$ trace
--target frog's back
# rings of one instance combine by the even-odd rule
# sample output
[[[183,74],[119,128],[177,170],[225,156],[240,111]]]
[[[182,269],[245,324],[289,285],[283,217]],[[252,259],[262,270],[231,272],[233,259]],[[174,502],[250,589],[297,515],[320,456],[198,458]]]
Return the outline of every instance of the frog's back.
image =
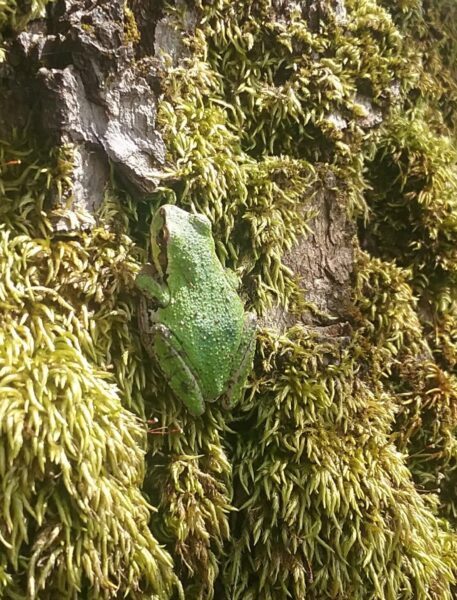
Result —
[[[243,305],[237,293],[230,283],[221,264],[218,259],[214,249],[213,238],[205,247],[192,248],[192,239],[185,251],[187,256],[192,253],[194,260],[182,260],[180,269],[173,269],[169,283],[175,321],[173,325],[174,332],[181,344],[192,367],[199,379],[204,397],[206,401],[213,401],[224,392],[232,370],[232,366],[240,344],[244,317]]]

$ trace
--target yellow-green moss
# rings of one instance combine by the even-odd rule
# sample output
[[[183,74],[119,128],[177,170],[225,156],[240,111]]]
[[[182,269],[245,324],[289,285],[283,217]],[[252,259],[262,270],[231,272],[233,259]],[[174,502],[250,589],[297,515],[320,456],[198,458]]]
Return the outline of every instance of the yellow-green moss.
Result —
[[[298,326],[283,336],[265,331],[260,337],[259,360],[264,373],[252,383],[246,404],[248,428],[237,426],[236,478],[240,511],[235,518],[233,532],[235,537],[227,561],[225,582],[229,590],[227,598],[295,598],[379,598],[393,600],[400,598],[453,598],[449,586],[452,576],[454,539],[431,514],[436,500],[419,493],[414,487],[402,457],[390,439],[390,431],[396,408],[394,398],[386,393],[377,378],[379,371],[371,368],[369,356],[359,349],[364,340],[358,336],[344,349],[331,342],[321,343]],[[361,366],[362,356],[367,365]]]
[[[265,357],[257,363],[249,398],[237,419],[233,438],[235,467],[234,504],[241,510],[232,523],[232,539],[220,584],[227,597],[252,598],[323,597],[380,598],[451,598],[452,564],[455,542],[446,524],[435,517],[437,497],[420,495],[396,446],[402,443],[392,432],[402,419],[410,425],[415,416],[405,409],[395,422],[403,393],[396,385],[395,365],[407,348],[411,356],[424,351],[417,303],[408,282],[409,272],[368,257],[359,266],[359,282],[354,292],[354,334],[347,349],[322,345],[297,329],[278,339],[264,332],[261,343]],[[234,4],[222,1],[200,4],[202,25],[188,41],[193,55],[183,66],[171,71],[164,82],[165,100],[159,112],[177,182],[164,186],[156,201],[171,200],[204,212],[213,220],[220,255],[243,276],[244,290],[259,313],[273,302],[285,303],[297,290],[292,279],[286,288],[276,279],[268,280],[269,254],[279,263],[288,246],[275,239],[266,256],[256,252],[256,241],[242,225],[250,213],[249,175],[254,172],[269,200],[261,192],[256,227],[269,232],[275,227],[268,217],[279,201],[269,190],[271,171],[263,165],[290,164],[300,168],[286,173],[284,200],[294,198],[287,211],[296,236],[307,232],[307,194],[321,172],[319,161],[331,166],[348,188],[347,208],[364,212],[364,193],[373,182],[364,180],[365,157],[371,160],[382,146],[376,129],[367,134],[357,122],[366,116],[357,94],[371,98],[373,108],[385,112],[403,101],[420,78],[420,70],[411,66],[400,35],[386,11],[373,2],[347,3],[348,20],[338,21],[331,13],[318,32],[311,30],[298,10],[288,20],[276,18],[271,2]],[[346,121],[347,128],[335,127],[335,116]],[[252,268],[259,269],[259,278],[252,283]],[[302,181],[293,194],[301,174],[310,174]],[[266,295],[257,295],[267,282]],[[338,481],[347,472],[347,484]],[[432,430],[423,435],[434,440]]]
[[[412,69],[421,74],[406,99],[402,111],[395,112],[384,124],[382,136],[372,160],[367,164],[371,190],[368,196],[370,215],[364,236],[368,247],[383,259],[405,268],[402,286],[409,289],[410,300],[403,304],[410,316],[407,320],[410,324],[408,338],[400,340],[388,383],[399,404],[396,428],[399,447],[409,455],[409,464],[418,486],[439,494],[441,512],[455,523],[457,512],[455,497],[457,453],[455,399],[457,390],[456,369],[456,245],[457,150],[455,144],[457,93],[455,4],[446,0],[434,2],[388,3],[404,35],[404,52],[410,56]],[[381,286],[371,288],[377,297],[390,295],[397,285],[385,280]],[[388,272],[398,267],[381,261],[380,270]],[[404,331],[404,327],[398,322],[398,331]],[[417,342],[411,344],[411,333]]]
[[[22,31],[30,21],[44,15],[44,11],[46,6],[50,0],[0,0],[0,64],[5,60],[6,52],[4,45],[5,39],[13,32]]]
[[[15,0],[2,0],[0,7],[0,33],[7,29],[19,31],[25,27],[29,21],[42,15],[45,7],[49,0],[27,0],[23,2],[18,2]]]
[[[146,426],[128,407],[144,410],[142,396],[145,380],[138,344],[131,337],[132,301],[129,291],[138,263],[131,239],[101,228],[63,240],[53,234],[50,198],[69,185],[68,175],[72,165],[65,152],[41,153],[29,142],[13,140],[1,144],[2,170],[2,226],[0,230],[0,387],[2,392],[0,435],[0,481],[2,498],[0,535],[2,564],[8,576],[2,579],[3,598],[56,598],[112,598],[121,590],[132,598],[169,597],[178,584],[170,555],[161,548],[148,527],[153,510],[140,491],[144,475]]]
[[[419,485],[440,494],[442,512],[455,519],[457,508],[453,493],[457,446],[456,436],[457,422],[453,404],[457,389],[456,370],[457,350],[455,333],[457,324],[456,300],[457,186],[457,151],[451,138],[434,132],[425,120],[424,107],[420,107],[401,116],[396,114],[386,123],[377,153],[369,164],[369,173],[372,190],[368,195],[370,214],[366,233],[368,246],[375,248],[378,255],[408,269],[403,275],[402,287],[408,291],[403,306],[409,316],[405,318],[394,295],[399,277],[390,280],[388,273],[398,268],[392,264],[378,263],[384,279],[371,288],[377,297],[388,297],[394,307],[389,318],[381,304],[376,311],[385,320],[380,329],[393,326],[396,321],[399,364],[393,367],[392,390],[398,395],[400,407],[398,423],[400,447],[411,455],[410,465]],[[370,295],[364,302],[373,312],[375,305]],[[410,323],[408,337],[404,338],[406,323]]]
[[[323,19],[312,29],[298,9],[281,19],[272,0],[198,2],[198,27],[189,35],[181,7],[167,10],[167,17],[184,34],[192,55],[166,73],[158,116],[168,150],[168,168],[157,191],[142,201],[110,188],[98,216],[100,227],[65,238],[54,235],[52,201],[70,188],[71,151],[66,148],[43,154],[34,146],[32,133],[0,143],[0,217],[3,225],[0,252],[1,383],[7,401],[1,402],[0,471],[5,501],[0,506],[0,596],[11,598],[64,598],[156,597],[164,600],[183,585],[186,598],[239,598],[257,600],[294,598],[407,599],[451,599],[457,550],[455,533],[437,514],[456,517],[455,488],[455,241],[456,153],[451,138],[454,109],[445,42],[433,52],[432,33],[416,0],[395,5],[395,21],[375,0],[346,0],[347,19],[322,2]],[[305,299],[297,281],[283,263],[283,256],[310,227],[310,192],[329,169],[344,183],[337,198],[354,217],[359,214],[362,251],[358,257],[350,335],[325,342],[299,325],[282,334],[261,330],[255,366],[245,400],[233,416],[212,404],[202,419],[193,419],[171,396],[139,345],[132,280],[147,251],[148,224],[157,206],[166,201],[207,214],[212,221],[219,257],[242,278],[242,297],[261,314],[274,304],[297,309]],[[367,99],[385,122],[382,132],[364,125]],[[146,424],[135,415],[154,418],[143,485]],[[427,43],[414,46],[407,33],[421,28]],[[449,4],[441,0],[434,15]]]
[[[131,8],[126,3],[124,7],[124,43],[127,44],[129,43],[136,44],[140,41],[141,37],[135,18],[134,14]]]

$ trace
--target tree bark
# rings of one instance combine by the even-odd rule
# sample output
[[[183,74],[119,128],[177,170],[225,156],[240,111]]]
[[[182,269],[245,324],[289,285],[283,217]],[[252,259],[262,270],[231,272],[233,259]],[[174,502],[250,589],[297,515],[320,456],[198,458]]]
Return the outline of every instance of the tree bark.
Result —
[[[456,73],[457,37],[449,3],[366,1],[323,0],[160,2],[59,0],[45,4],[11,3],[0,9],[0,82],[0,192],[2,196],[0,254],[0,346],[0,418],[0,598],[140,598],[321,599],[451,599],[455,591],[455,508],[457,362],[454,248],[457,237]],[[174,397],[140,346],[134,277],[148,253],[148,228],[155,209],[168,201],[211,218],[219,259],[235,271],[246,308],[258,312],[259,324],[256,356],[243,401],[230,412],[211,404],[201,418],[193,418]],[[147,417],[155,421],[146,442]]]

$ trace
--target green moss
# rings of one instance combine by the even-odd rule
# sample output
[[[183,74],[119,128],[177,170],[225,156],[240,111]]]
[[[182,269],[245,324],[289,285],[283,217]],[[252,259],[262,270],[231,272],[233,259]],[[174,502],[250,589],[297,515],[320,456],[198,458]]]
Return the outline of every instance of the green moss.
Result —
[[[449,582],[453,580],[451,551],[453,538],[444,532],[440,523],[432,514],[435,499],[418,493],[410,479],[408,470],[390,438],[390,428],[396,409],[395,402],[377,381],[377,369],[361,371],[360,359],[367,356],[360,349],[363,339],[357,335],[344,350],[335,343],[322,344],[298,326],[282,336],[265,332],[260,337],[259,359],[264,374],[252,384],[246,403],[248,429],[240,425],[236,457],[236,485],[239,511],[234,520],[234,540],[225,570],[228,597],[254,599],[291,597],[296,598],[450,598]]]
[[[370,207],[374,213],[370,230],[379,245],[379,252],[397,260],[399,264],[413,267],[417,286],[424,288],[431,286],[434,290],[449,277],[454,277],[455,264],[456,208],[455,191],[457,187],[457,151],[450,137],[436,134],[428,124],[421,106],[406,114],[395,114],[387,124],[378,145],[377,153],[369,165],[369,177],[373,191],[368,194]]]
[[[399,51],[400,35],[386,13],[374,2],[346,2],[350,17],[343,20],[330,10],[319,31],[311,30],[298,7],[286,19],[275,18],[273,2],[244,3],[240,8],[228,2],[203,3],[207,49],[204,56],[220,75],[224,99],[231,104],[235,122],[244,148],[251,154],[287,154],[291,156],[332,159],[350,154],[351,147],[362,143],[363,133],[357,125],[362,109],[357,101],[357,94],[367,93],[373,98],[375,106],[385,106],[389,101],[389,89],[399,76],[406,83],[406,65]],[[336,116],[347,121],[347,127],[342,131],[334,124]]]
[[[402,339],[398,350],[400,363],[392,367],[391,390],[398,397],[400,406],[397,422],[399,447],[410,455],[409,462],[413,475],[420,486],[439,494],[441,511],[455,523],[457,510],[454,498],[456,454],[456,415],[453,407],[456,390],[456,263],[456,237],[457,151],[455,145],[455,75],[453,61],[449,59],[453,52],[452,19],[445,17],[445,2],[426,7],[424,14],[415,12],[410,21],[403,22],[404,30],[415,38],[410,42],[410,50],[416,53],[415,63],[425,65],[424,76],[419,79],[416,90],[407,100],[407,111],[395,112],[385,124],[376,152],[368,165],[368,175],[371,189],[367,196],[370,212],[363,243],[381,258],[407,269],[403,284],[410,290],[409,313],[414,316],[415,343]],[[385,282],[375,293],[392,295],[392,285]],[[437,28],[440,21],[445,35],[438,34]],[[414,35],[421,26],[421,36]]]
[[[162,103],[159,110],[159,118],[175,169],[169,175],[180,182],[165,188],[156,195],[156,201],[173,200],[183,206],[206,214],[213,221],[219,256],[227,263],[244,276],[245,285],[251,293],[251,300],[257,311],[262,312],[274,302],[287,304],[296,287],[282,261],[283,254],[307,228],[307,210],[304,196],[314,180],[314,170],[307,161],[283,157],[267,157],[257,162],[241,150],[239,138],[232,132],[226,109],[216,95],[218,87],[217,74],[201,61],[192,59],[185,65],[172,70],[164,85],[167,100]]]
[[[425,14],[442,20],[447,0],[431,6],[409,1],[383,7],[372,0],[345,2],[347,16],[335,13],[330,2],[321,3],[322,15],[313,25],[298,8],[280,18],[274,1],[199,2],[197,28],[189,35],[183,5],[166,16],[183,35],[192,55],[166,72],[158,117],[169,152],[160,188],[144,200],[132,199],[118,189],[109,189],[97,219],[103,226],[62,239],[54,233],[53,221],[65,211],[72,163],[70,147],[46,153],[34,144],[31,130],[0,144],[0,215],[3,225],[0,249],[1,386],[8,402],[0,403],[0,483],[4,499],[0,507],[0,597],[38,598],[169,598],[183,586],[186,598],[270,599],[303,598],[451,599],[455,576],[456,536],[448,523],[437,514],[455,519],[456,425],[455,199],[456,193],[452,73],[452,24],[443,24],[448,35],[437,46]],[[283,257],[310,228],[312,191],[325,186],[330,172],[337,186],[335,197],[359,223],[363,251],[358,253],[350,336],[325,341],[298,325],[281,334],[261,330],[256,361],[243,404],[231,415],[213,404],[201,419],[193,419],[171,395],[139,345],[132,277],[147,254],[148,224],[157,206],[166,201],[206,214],[212,220],[219,258],[239,274],[245,304],[263,315],[274,305],[297,312],[307,299]],[[137,416],[155,419],[144,466],[146,424]],[[365,122],[372,115],[383,115],[382,131]],[[133,42],[134,27],[127,13],[127,39]]]
[[[62,240],[53,233],[53,220],[62,213],[49,206],[70,186],[71,151],[66,148],[48,153],[30,143],[34,136],[28,131],[29,142],[17,139],[1,143],[2,227],[0,231],[0,319],[0,386],[2,391],[0,437],[1,526],[2,598],[55,598],[111,598],[121,590],[131,598],[170,597],[173,589],[179,588],[170,555],[160,547],[148,526],[153,509],[142,495],[146,433],[145,425],[128,407],[144,412],[142,394],[146,380],[137,341],[132,340],[130,324],[133,308],[129,290],[139,262],[131,239],[100,228]]]
[[[85,32],[89,34],[93,34],[95,30],[95,28],[92,24],[88,23],[81,23],[81,27]]]
[[[454,522],[457,514],[455,499],[455,467],[457,459],[457,445],[455,439],[457,417],[455,400],[457,391],[455,375],[441,368],[434,359],[432,351],[417,313],[418,305],[411,286],[411,271],[399,269],[394,263],[371,258],[362,253],[359,262],[356,305],[360,311],[359,320],[367,354],[373,362],[371,369],[379,376],[385,391],[396,405],[393,440],[401,452],[407,455],[409,468],[420,490],[425,490],[438,494],[440,512]]]
[[[425,121],[422,108],[404,116],[395,115],[387,124],[380,141],[378,152],[369,166],[370,180],[372,190],[368,196],[371,218],[368,224],[367,240],[380,256],[409,269],[403,276],[402,288],[408,290],[402,307],[410,317],[405,316],[392,292],[396,283],[386,274],[397,267],[379,263],[385,273],[383,282],[378,281],[372,288],[376,296],[388,296],[394,308],[386,313],[384,305],[377,312],[384,320],[380,328],[397,327],[397,351],[401,363],[393,366],[392,392],[399,398],[400,410],[397,422],[400,447],[411,455],[410,465],[417,482],[423,487],[439,494],[443,513],[454,520],[457,514],[454,497],[456,453],[457,447],[455,434],[457,423],[453,404],[457,390],[455,376],[456,356],[456,257],[455,252],[456,234],[457,153],[451,138],[433,132]],[[372,296],[364,301],[373,311]],[[410,323],[408,337],[404,338],[406,323]]]
[[[149,473],[146,483],[146,488],[159,507],[157,526],[154,531],[162,542],[166,543],[176,562],[176,569],[183,584],[187,598],[213,597],[215,581],[219,573],[219,560],[223,552],[223,544],[230,536],[228,515],[233,508],[230,501],[232,468],[226,454],[222,434],[225,430],[224,414],[216,410],[206,415],[203,422],[193,422],[181,407],[173,409],[173,402],[168,393],[163,393],[163,402],[155,402],[156,414],[165,416],[159,417],[160,425],[167,424],[168,431],[180,430],[182,435],[165,431],[164,435],[151,435],[153,451],[149,457]]]
[[[435,517],[437,498],[419,495],[395,443],[410,450],[391,430],[402,422],[411,425],[414,413],[404,409],[395,421],[403,393],[394,367],[407,348],[410,356],[424,350],[417,304],[408,281],[410,272],[369,261],[355,291],[357,332],[343,356],[336,346],[324,349],[306,335],[293,331],[276,343],[264,341],[266,358],[257,365],[250,398],[236,428],[234,504],[241,509],[231,528],[236,538],[230,548],[221,585],[229,598],[333,597],[347,593],[351,598],[451,598],[453,538],[446,525]],[[237,240],[248,238],[242,225],[252,200],[245,173],[259,173],[259,181],[268,186],[271,172],[261,167],[278,162],[299,165],[313,176],[302,183],[289,218],[298,235],[305,233],[310,214],[303,211],[313,183],[319,180],[322,162],[347,183],[346,207],[364,212],[364,193],[372,184],[375,192],[386,189],[363,177],[364,157],[376,161],[383,148],[375,129],[367,134],[358,123],[367,116],[358,98],[370,96],[373,108],[385,112],[405,98],[421,76],[419,69],[412,69],[400,35],[387,13],[374,3],[347,4],[348,20],[339,22],[330,11],[318,32],[311,30],[298,10],[287,20],[271,18],[271,3],[245,3],[236,9],[228,2],[201,4],[203,25],[188,42],[194,55],[182,68],[171,71],[164,85],[166,99],[160,114],[178,183],[164,186],[163,197],[207,213],[214,223],[221,255],[237,267],[254,307],[262,313],[273,301],[285,304],[298,288],[278,286],[278,280],[269,281],[262,264],[270,268],[267,257],[257,254],[255,247],[237,246]],[[272,229],[268,216],[279,200],[264,201],[262,193],[256,223],[262,232]],[[287,246],[278,241],[268,253],[280,263]],[[299,170],[288,173],[286,196],[292,197]],[[436,437],[431,429],[425,430],[421,444]],[[260,278],[250,285],[253,261]],[[266,281],[268,296],[255,297]],[[418,463],[409,462],[420,483]],[[439,179],[438,162],[429,171]],[[348,472],[347,485],[337,479]],[[346,126],[338,127],[338,119],[345,119]]]
[[[20,31],[25,28],[30,21],[43,15],[46,6],[50,0],[1,0],[0,5],[0,64],[4,61],[6,53],[4,42],[7,37],[13,32]]]
[[[410,290],[409,312],[415,315],[415,345],[406,340],[399,348],[399,362],[392,367],[391,389],[400,402],[396,428],[399,447],[409,455],[409,464],[415,479],[421,487],[439,494],[441,512],[455,522],[457,511],[455,500],[456,433],[457,427],[455,409],[456,377],[456,260],[455,249],[456,239],[457,151],[455,147],[457,85],[455,63],[457,52],[455,29],[455,5],[449,1],[417,2],[409,8],[390,3],[396,19],[405,34],[405,49],[411,57],[411,65],[420,75],[406,100],[403,112],[396,113],[386,122],[376,154],[368,165],[371,190],[367,197],[371,213],[365,237],[371,250],[374,246],[378,255],[408,269],[404,283]],[[375,293],[391,294],[391,287],[385,285]]]
[[[453,0],[434,0],[433,2],[420,0],[407,0],[403,2],[392,2],[385,0],[383,2],[392,13],[404,36],[403,54],[408,56],[411,67],[419,74],[408,103],[414,105],[418,98],[425,100],[428,108],[427,119],[441,134],[451,131],[455,136],[457,125],[456,117],[457,99],[457,25],[457,8]]]
[[[142,598],[151,593],[170,594],[174,579],[171,559],[158,545],[147,528],[151,510],[139,491],[143,477],[145,428],[136,416],[122,406],[114,378],[106,361],[112,344],[116,339],[116,316],[109,318],[114,339],[103,338],[105,308],[100,293],[106,294],[116,285],[111,268],[107,270],[114,252],[113,239],[106,245],[106,234],[96,232],[86,245],[33,239],[26,235],[11,235],[3,230],[1,240],[1,258],[2,285],[0,291],[1,330],[0,385],[2,392],[0,465],[2,492],[1,537],[10,568],[16,572],[6,590],[6,596],[74,598],[78,588],[89,598],[111,598],[114,590],[132,590],[131,597]],[[82,266],[92,265],[84,277]],[[118,297],[118,316],[123,307]]]
[[[28,0],[24,2],[18,2],[15,0],[3,0],[0,6],[0,32],[2,33],[6,30],[10,29],[17,31],[23,30],[29,21],[41,15],[44,11],[44,9],[49,0]]]

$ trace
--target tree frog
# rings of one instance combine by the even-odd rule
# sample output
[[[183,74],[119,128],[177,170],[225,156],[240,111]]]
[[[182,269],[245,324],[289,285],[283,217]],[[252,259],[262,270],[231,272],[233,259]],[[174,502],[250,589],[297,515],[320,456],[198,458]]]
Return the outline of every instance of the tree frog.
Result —
[[[164,205],[157,210],[151,224],[151,242],[152,264],[144,265],[135,279],[136,287],[142,292],[139,314],[140,331],[143,345],[158,366],[175,396],[182,401],[192,414],[198,416],[204,412],[206,402],[213,402],[221,398],[225,407],[233,406],[240,397],[248,374],[252,366],[256,334],[256,314],[244,312],[243,304],[236,290],[236,277],[224,269],[216,254],[210,220],[202,214],[191,214],[173,205]]]

